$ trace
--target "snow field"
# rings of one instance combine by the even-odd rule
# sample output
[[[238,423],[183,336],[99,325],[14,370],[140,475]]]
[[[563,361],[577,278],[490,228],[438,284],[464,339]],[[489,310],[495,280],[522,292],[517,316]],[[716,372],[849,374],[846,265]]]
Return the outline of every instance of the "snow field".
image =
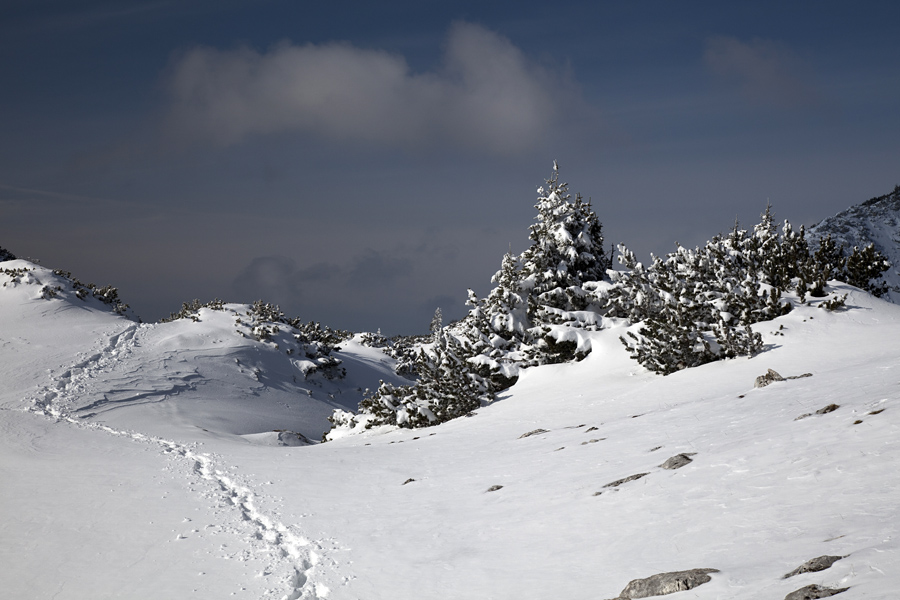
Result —
[[[475,415],[432,428],[374,432],[313,446],[285,446],[277,429],[319,439],[330,408],[352,406],[361,391],[390,374],[390,362],[378,351],[350,342],[339,355],[349,372],[344,381],[305,379],[282,351],[237,335],[229,312],[205,311],[200,320],[141,326],[93,306],[62,299],[42,300],[37,292],[48,272],[35,267],[35,282],[2,289],[0,296],[0,458],[2,531],[0,597],[113,598],[202,597],[371,599],[467,598],[615,598],[630,580],[666,571],[715,567],[711,581],[674,598],[778,598],[807,584],[850,588],[840,598],[893,598],[900,582],[898,446],[900,422],[900,308],[847,288],[849,310],[833,313],[807,306],[753,328],[763,334],[766,350],[757,357],[713,363],[660,378],[631,361],[618,339],[622,328],[590,333],[593,352],[582,363],[526,369],[517,385]],[[826,554],[845,556],[827,570],[781,578],[808,559]],[[784,376],[813,375],[753,389],[754,379],[771,368]],[[673,471],[659,466],[677,454],[690,454],[691,462]],[[832,403],[840,407],[822,415],[815,412]]]

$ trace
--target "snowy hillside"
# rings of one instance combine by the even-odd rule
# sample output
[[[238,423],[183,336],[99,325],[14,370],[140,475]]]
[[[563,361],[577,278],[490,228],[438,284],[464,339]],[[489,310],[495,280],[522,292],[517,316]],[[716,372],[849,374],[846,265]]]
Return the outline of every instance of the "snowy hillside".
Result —
[[[884,280],[891,288],[884,298],[900,304],[900,185],[890,193],[853,206],[842,212],[825,219],[809,228],[808,239],[815,242],[828,234],[839,244],[851,249],[855,246],[863,247],[871,243],[891,262],[892,267],[884,273]]]
[[[197,318],[158,324],[136,324],[98,300],[41,294],[45,286],[64,285],[59,275],[24,261],[6,261],[4,270],[29,269],[23,276],[0,273],[0,512],[3,516],[0,550],[0,598],[149,598],[510,599],[645,597],[630,581],[662,573],[703,569],[671,599],[780,599],[812,584],[841,592],[840,599],[894,599],[900,579],[900,308],[844,285],[848,309],[830,313],[811,302],[780,318],[752,326],[764,336],[764,352],[754,357],[715,362],[661,377],[630,360],[615,327],[587,333],[594,351],[583,362],[527,368],[516,385],[473,415],[430,428],[372,432],[317,445],[332,407],[355,407],[362,389],[392,376],[390,358],[351,341],[333,353],[348,375],[329,380],[280,331],[256,340],[242,304],[198,311]],[[830,568],[783,577],[817,556]],[[772,368],[787,379],[754,389],[754,381]]]

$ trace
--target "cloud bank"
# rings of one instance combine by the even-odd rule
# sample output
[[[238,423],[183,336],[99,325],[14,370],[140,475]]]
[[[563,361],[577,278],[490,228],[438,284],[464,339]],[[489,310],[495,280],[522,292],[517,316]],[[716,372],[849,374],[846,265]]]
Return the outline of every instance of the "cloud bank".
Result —
[[[315,135],[328,140],[374,143],[414,147],[450,144],[495,154],[511,154],[534,146],[559,117],[574,88],[564,78],[528,61],[521,51],[507,39],[476,24],[456,23],[450,28],[441,66],[433,72],[413,73],[402,56],[340,43],[296,45],[284,42],[263,53],[247,48],[226,51],[202,47],[190,50],[174,62],[167,83],[170,100],[169,126],[182,136],[223,145],[237,144],[250,135],[289,132]]]

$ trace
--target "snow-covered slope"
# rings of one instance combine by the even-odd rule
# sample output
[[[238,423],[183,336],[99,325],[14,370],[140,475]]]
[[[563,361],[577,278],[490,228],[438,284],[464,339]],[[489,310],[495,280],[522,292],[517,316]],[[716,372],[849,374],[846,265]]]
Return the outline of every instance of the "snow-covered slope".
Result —
[[[775,321],[757,324],[767,348],[757,357],[713,363],[664,377],[651,374],[629,359],[614,328],[591,333],[594,351],[584,362],[527,369],[515,387],[475,415],[432,428],[348,437],[325,444],[291,447],[273,428],[319,438],[323,416],[334,405],[352,406],[351,391],[391,372],[380,352],[348,343],[340,354],[350,381],[308,383],[282,348],[236,335],[233,312],[203,311],[199,320],[142,326],[101,308],[40,297],[38,283],[0,287],[0,505],[2,520],[0,597],[117,598],[544,599],[614,599],[632,579],[695,568],[717,569],[709,582],[671,598],[776,599],[809,584],[848,589],[840,598],[894,598],[900,576],[900,308],[846,286],[848,310],[833,313],[806,305]],[[843,557],[826,570],[781,578],[804,562],[823,555]],[[812,374],[754,389],[754,380],[771,368],[787,376]],[[691,461],[674,470],[659,466],[679,454]],[[36,267],[31,276],[40,281],[50,275]]]
[[[884,279],[891,288],[884,298],[896,303],[900,303],[900,185],[889,194],[874,198],[849,208],[810,227],[808,233],[808,239],[815,242],[829,234],[838,243],[851,250],[855,246],[863,247],[872,242],[876,249],[888,258],[892,265],[890,269],[884,273]]]

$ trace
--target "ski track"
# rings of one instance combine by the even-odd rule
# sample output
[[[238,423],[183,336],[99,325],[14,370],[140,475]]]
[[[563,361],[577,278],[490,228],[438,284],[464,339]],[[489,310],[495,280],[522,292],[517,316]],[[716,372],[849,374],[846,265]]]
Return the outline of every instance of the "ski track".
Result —
[[[200,492],[205,499],[214,501],[217,509],[223,509],[235,516],[254,550],[255,558],[267,557],[266,564],[259,576],[280,578],[282,589],[266,589],[263,598],[280,598],[284,600],[313,600],[326,598],[330,591],[324,584],[313,581],[324,550],[323,544],[309,540],[295,529],[260,511],[256,505],[257,496],[243,479],[217,466],[215,454],[198,452],[198,442],[186,444],[136,432],[118,430],[86,419],[97,414],[93,412],[73,417],[75,413],[111,404],[115,407],[162,400],[192,386],[174,384],[169,388],[134,394],[123,400],[109,400],[106,394],[94,385],[99,376],[113,370],[134,353],[139,325],[134,324],[100,342],[99,349],[56,375],[51,372],[51,381],[37,390],[30,400],[31,406],[24,410],[77,427],[95,430],[141,443],[157,446],[166,459],[182,465],[188,477],[205,485],[201,486],[187,485],[190,490]],[[103,399],[78,407],[77,400],[92,393],[100,395]],[[150,400],[154,396],[160,396],[160,400]]]

